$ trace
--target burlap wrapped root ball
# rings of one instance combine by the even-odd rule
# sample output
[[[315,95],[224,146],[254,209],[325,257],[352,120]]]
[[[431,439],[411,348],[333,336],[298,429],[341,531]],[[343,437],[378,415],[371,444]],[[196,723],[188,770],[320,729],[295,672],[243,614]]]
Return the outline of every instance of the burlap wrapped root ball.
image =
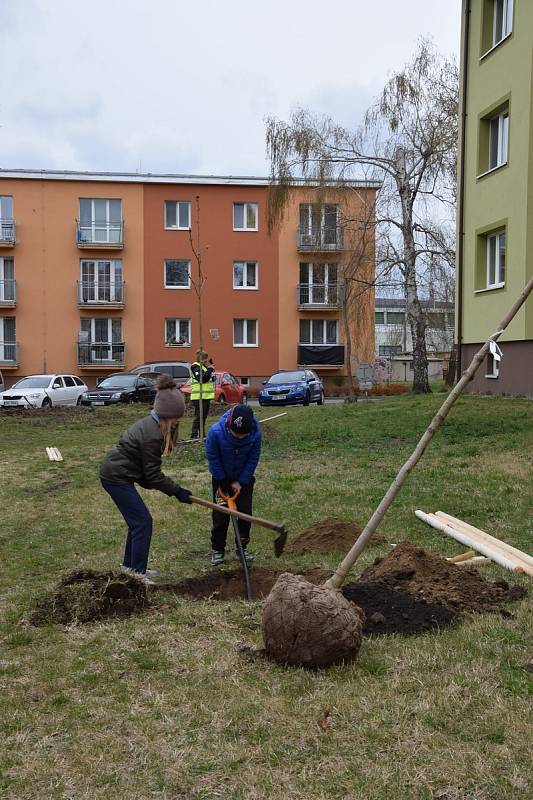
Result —
[[[365,616],[363,610],[344,598],[339,591],[313,585],[300,576],[284,573],[279,576],[265,602],[262,618],[262,630],[267,655],[281,665],[302,666],[308,668],[319,668],[353,660],[359,651],[362,639],[362,629]]]

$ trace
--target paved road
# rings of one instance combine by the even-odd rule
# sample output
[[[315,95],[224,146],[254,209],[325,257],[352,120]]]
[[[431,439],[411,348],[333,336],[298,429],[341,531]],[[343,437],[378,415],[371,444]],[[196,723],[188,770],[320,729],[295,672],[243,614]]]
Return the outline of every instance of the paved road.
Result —
[[[331,397],[333,398],[325,398],[325,405],[338,405],[344,403],[344,398]],[[292,406],[264,406],[265,410],[271,410],[275,411],[278,407],[283,411]],[[257,399],[249,399],[249,405],[254,406],[259,406]],[[314,403],[311,405],[315,405]]]

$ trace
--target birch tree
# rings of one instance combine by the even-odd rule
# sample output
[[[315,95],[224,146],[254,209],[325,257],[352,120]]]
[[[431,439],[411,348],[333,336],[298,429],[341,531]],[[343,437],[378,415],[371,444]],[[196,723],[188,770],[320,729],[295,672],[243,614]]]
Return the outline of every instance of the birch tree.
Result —
[[[354,132],[336,124],[330,118],[317,116],[306,110],[297,110],[288,123],[272,118],[267,119],[266,142],[271,165],[271,198],[269,206],[269,221],[273,226],[283,213],[291,183],[302,177],[323,188],[349,185],[349,181],[363,176],[382,181],[375,209],[382,271],[398,269],[401,274],[407,314],[413,342],[413,392],[430,392],[425,338],[426,320],[419,290],[419,276],[425,255],[436,247],[437,238],[431,236],[432,219],[453,217],[455,197],[458,97],[458,70],[456,64],[437,53],[428,42],[422,41],[411,62],[389,79],[374,105],[368,110],[360,127]]]

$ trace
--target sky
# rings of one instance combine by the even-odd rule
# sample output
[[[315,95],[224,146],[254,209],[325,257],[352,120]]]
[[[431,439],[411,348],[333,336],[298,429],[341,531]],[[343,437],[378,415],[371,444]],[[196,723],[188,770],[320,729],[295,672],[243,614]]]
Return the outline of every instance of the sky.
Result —
[[[288,0],[84,0],[0,0],[0,169],[21,168],[218,175],[269,175],[265,146],[265,117],[288,120],[292,111],[302,107],[331,117],[337,122],[354,129],[390,75],[410,59],[421,37],[431,38],[441,52],[456,59],[459,50],[460,0]]]

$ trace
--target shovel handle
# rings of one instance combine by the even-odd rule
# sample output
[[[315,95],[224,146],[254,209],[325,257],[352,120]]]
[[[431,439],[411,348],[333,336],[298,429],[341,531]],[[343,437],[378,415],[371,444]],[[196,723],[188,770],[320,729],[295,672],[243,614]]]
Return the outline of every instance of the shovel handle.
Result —
[[[285,526],[282,524],[274,522],[240,512],[236,510],[231,510],[226,507],[204,499],[202,498],[191,495],[190,499],[192,503],[194,503],[211,509],[258,525],[281,533],[285,532]]]

